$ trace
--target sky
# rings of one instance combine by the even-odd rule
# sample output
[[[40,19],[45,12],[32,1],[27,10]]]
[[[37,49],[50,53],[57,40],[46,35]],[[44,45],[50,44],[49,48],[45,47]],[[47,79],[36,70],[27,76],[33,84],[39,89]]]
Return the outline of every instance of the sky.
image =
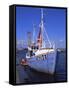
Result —
[[[57,48],[65,48],[66,36],[66,9],[62,9],[50,8],[43,8],[44,24],[45,29],[49,37],[50,41],[55,43]],[[19,43],[23,41],[27,42],[28,37],[27,36],[27,32],[29,32],[33,33],[33,26],[35,23],[35,32],[36,36],[35,37],[37,38],[39,30],[39,26],[41,18],[41,8],[26,7],[17,6],[16,9],[16,39],[19,45],[20,45]]]

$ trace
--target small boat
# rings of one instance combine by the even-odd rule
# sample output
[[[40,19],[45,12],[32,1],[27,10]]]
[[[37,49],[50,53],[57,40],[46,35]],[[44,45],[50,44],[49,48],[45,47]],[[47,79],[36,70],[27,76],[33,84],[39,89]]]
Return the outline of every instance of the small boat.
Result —
[[[28,49],[28,53],[26,55],[27,62],[30,67],[40,72],[42,72],[50,74],[54,74],[55,70],[56,60],[57,51],[55,47],[55,44],[51,45],[50,39],[49,38],[47,34],[47,33],[46,31],[46,36],[48,40],[49,45],[48,46],[50,47],[46,47],[44,38],[42,37],[44,37],[43,32],[45,31],[44,27],[43,16],[43,9],[41,9],[41,18],[40,29],[37,40],[38,49],[35,50],[30,47]]]

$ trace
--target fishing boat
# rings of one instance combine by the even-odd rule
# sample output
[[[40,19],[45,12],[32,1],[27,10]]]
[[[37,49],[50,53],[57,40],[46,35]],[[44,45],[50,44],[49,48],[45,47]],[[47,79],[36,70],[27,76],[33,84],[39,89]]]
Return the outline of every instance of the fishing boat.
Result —
[[[43,13],[43,9],[41,9],[41,17],[40,26],[39,33],[37,39],[37,45],[38,47],[35,51],[34,47],[33,49],[30,47],[28,47],[28,53],[26,55],[26,59],[29,66],[34,69],[40,72],[42,72],[50,74],[54,74],[55,71],[56,59],[57,52],[56,49],[54,42],[53,45],[51,43],[47,33],[44,27]],[[46,34],[47,40],[49,44],[47,48],[46,46],[46,42],[45,44],[46,39],[45,41],[46,38],[44,38],[44,34]]]

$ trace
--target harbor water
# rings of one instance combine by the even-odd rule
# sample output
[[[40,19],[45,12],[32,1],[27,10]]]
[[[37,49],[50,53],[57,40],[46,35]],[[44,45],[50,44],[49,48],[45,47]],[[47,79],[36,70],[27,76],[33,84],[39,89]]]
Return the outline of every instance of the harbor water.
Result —
[[[51,83],[58,82],[62,82],[66,81],[67,77],[66,76],[66,52],[65,51],[59,52],[57,52],[57,57],[56,58],[57,60],[56,61],[55,74],[54,75],[50,75],[45,73],[39,72],[31,68],[27,65],[23,66],[22,64],[21,66],[21,61],[24,57],[25,58],[27,50],[20,50],[22,51],[17,51],[16,54],[16,83],[20,84],[21,83],[25,83],[23,84],[30,83],[28,84],[33,83]]]

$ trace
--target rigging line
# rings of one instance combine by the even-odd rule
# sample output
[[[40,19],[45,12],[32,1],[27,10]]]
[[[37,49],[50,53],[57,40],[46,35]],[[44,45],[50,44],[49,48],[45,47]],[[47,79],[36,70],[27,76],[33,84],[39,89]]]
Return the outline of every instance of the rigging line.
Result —
[[[44,26],[44,30],[47,38],[51,48],[52,45],[49,38],[47,33],[45,29],[45,28]]]
[[[51,48],[51,46],[52,46],[49,38],[47,32],[43,29],[46,29],[44,27],[43,16],[43,9],[41,7],[41,26],[42,32],[45,31],[46,35],[47,38]],[[42,36],[43,37],[43,33]],[[43,42],[43,38],[42,39]]]

